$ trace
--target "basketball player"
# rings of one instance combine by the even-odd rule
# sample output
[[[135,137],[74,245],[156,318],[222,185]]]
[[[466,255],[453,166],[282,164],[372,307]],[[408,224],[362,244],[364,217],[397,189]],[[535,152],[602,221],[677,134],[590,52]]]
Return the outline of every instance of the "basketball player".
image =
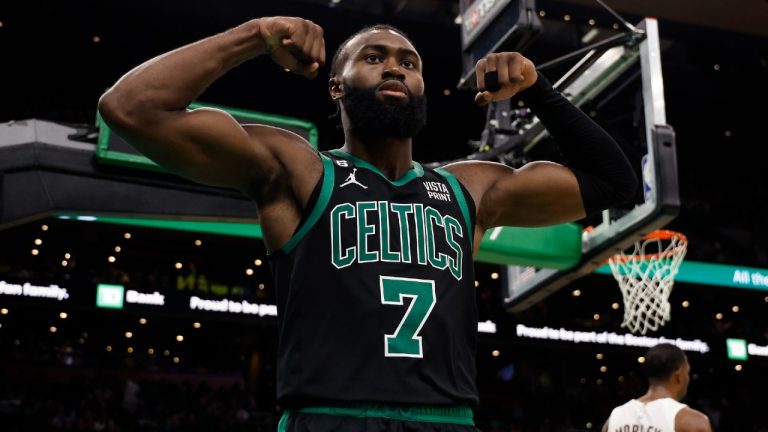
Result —
[[[433,171],[412,160],[412,140],[426,120],[422,59],[408,37],[388,25],[364,29],[343,43],[334,57],[327,89],[339,108],[346,143],[339,149],[319,153],[296,134],[274,127],[238,124],[228,113],[213,109],[186,109],[210,84],[240,63],[267,54],[283,68],[314,79],[326,57],[321,27],[301,18],[273,17],[252,20],[232,29],[154,58],[127,73],[100,99],[99,110],[111,127],[159,164],[196,182],[237,188],[256,202],[277,292],[280,342],[278,353],[278,400],[285,412],[278,428],[292,432],[386,430],[475,431],[471,409],[478,401],[475,364],[477,324],[472,257],[486,229],[500,225],[541,226],[576,220],[631,197],[637,184],[631,166],[610,136],[555,91],[529,60],[517,53],[495,53],[477,62],[479,106],[520,94],[557,139],[570,167],[548,162],[535,162],[517,170],[495,162],[461,162]],[[280,94],[307,103],[306,96],[280,88]]]
[[[603,432],[712,432],[710,423],[706,415],[680,402],[686,395],[689,383],[690,366],[683,351],[672,344],[660,344],[649,349],[645,355],[644,368],[649,381],[649,388],[646,394],[614,409],[602,429]]]

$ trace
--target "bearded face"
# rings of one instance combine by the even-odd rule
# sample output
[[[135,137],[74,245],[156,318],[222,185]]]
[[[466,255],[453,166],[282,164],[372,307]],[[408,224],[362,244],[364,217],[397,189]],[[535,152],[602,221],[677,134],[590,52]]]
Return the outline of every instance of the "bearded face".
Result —
[[[401,91],[397,84],[395,79],[391,79],[379,85],[367,87],[356,87],[350,83],[344,82],[345,92],[341,100],[349,122],[349,128],[355,135],[365,138],[385,139],[390,138],[402,139],[415,137],[426,123],[427,104],[425,95],[413,95],[403,86]]]

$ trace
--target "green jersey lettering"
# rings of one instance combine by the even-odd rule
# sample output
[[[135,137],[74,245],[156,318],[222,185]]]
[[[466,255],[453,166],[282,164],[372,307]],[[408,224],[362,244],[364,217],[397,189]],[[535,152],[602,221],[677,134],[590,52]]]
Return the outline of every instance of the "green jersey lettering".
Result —
[[[333,265],[337,268],[342,268],[350,265],[356,259],[356,249],[354,246],[346,248],[342,252],[341,235],[341,218],[349,219],[355,217],[355,207],[347,202],[334,207],[330,213],[331,219],[331,235],[332,239],[331,243],[332,253],[331,253]]]
[[[391,206],[392,210],[397,213],[400,232],[400,249],[402,262],[407,263],[411,263],[410,250],[410,234],[408,215],[409,213],[413,214],[413,205],[411,204],[392,203]]]
[[[357,203],[357,228],[358,246],[359,252],[357,261],[361,263],[378,261],[379,255],[377,251],[368,251],[368,236],[376,233],[376,225],[371,225],[367,224],[368,219],[367,212],[377,208],[377,203],[373,201],[362,201]]]

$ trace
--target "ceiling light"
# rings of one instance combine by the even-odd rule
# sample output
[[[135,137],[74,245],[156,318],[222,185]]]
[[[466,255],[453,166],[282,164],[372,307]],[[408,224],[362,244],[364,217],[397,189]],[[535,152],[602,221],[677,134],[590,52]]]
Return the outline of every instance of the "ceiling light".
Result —
[[[591,28],[581,39],[582,44],[586,44],[592,41],[600,32],[597,28]],[[595,117],[596,113],[596,112],[593,111],[589,113],[591,117]]]

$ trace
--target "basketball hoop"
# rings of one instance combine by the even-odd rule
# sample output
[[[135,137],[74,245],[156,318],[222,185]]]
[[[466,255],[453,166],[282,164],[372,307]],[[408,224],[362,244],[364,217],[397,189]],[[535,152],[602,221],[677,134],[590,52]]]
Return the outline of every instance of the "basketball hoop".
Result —
[[[674,282],[674,278],[685,255],[687,248],[687,237],[681,233],[665,230],[656,230],[635,243],[634,248],[630,253],[621,252],[608,260],[611,270],[621,289],[624,301],[624,320],[621,326],[626,327],[633,333],[639,332],[644,335],[649,330],[656,331],[671,318],[669,298]]]

